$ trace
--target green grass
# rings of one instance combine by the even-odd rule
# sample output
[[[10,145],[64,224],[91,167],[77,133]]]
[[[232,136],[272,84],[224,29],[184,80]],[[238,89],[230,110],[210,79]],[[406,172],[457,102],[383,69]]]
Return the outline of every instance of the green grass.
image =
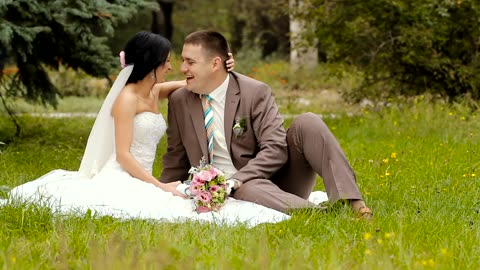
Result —
[[[320,114],[340,113],[349,112],[357,112],[358,108],[356,106],[346,103],[343,99],[340,94],[333,90],[307,91],[286,89],[286,88],[274,89],[276,101],[282,113],[289,115],[296,112],[305,111],[309,111]],[[58,99],[58,104],[56,109],[49,105],[45,106],[38,104],[33,104],[21,99],[13,100],[9,99],[8,105],[16,114],[36,114],[75,113],[81,114],[82,113],[97,113],[103,102],[103,97],[85,97],[68,96]],[[160,109],[166,116],[168,103],[165,99],[160,102]],[[0,115],[5,117],[8,115],[3,105],[0,103]]]
[[[44,208],[26,205],[8,206],[0,209],[0,264],[5,269],[48,269],[52,268],[95,269],[383,269],[476,269],[480,267],[480,120],[480,113],[461,103],[450,105],[419,97],[413,100],[393,102],[389,105],[366,109],[337,106],[326,111],[336,113],[337,117],[324,119],[339,140],[357,174],[358,182],[368,204],[376,213],[372,222],[356,221],[348,207],[337,206],[327,213],[303,211],[294,213],[292,219],[278,224],[261,225],[250,229],[242,226],[226,228],[214,225],[191,223],[174,224],[140,220],[123,221],[107,217],[97,218],[87,213],[83,216],[58,216]],[[21,137],[13,139],[14,127],[3,115],[0,119],[0,140],[7,144],[0,146],[0,184],[12,187],[34,179],[56,168],[74,170],[78,168],[87,136],[94,119],[86,118],[51,119],[20,116],[23,127]],[[306,106],[289,105],[277,91],[282,114],[290,115],[313,109]],[[165,152],[166,139],[162,138],[158,151],[157,159]],[[155,163],[154,174],[158,176],[161,171],[160,159]],[[326,112],[320,107],[312,105],[317,113]],[[312,104],[322,101],[309,98]],[[354,112],[354,116],[345,116],[349,112]],[[323,189],[320,180],[317,189]]]
[[[78,112],[87,113],[96,113],[100,108],[103,102],[103,98],[97,97],[85,97],[67,96],[63,98],[58,98],[58,105],[56,109],[50,105],[42,106],[44,105],[33,103],[27,102],[22,99],[13,100],[15,101],[9,100],[8,106],[16,113],[80,113]],[[6,113],[3,103],[0,107],[0,115],[5,115]]]
[[[248,76],[266,83],[271,86],[275,93],[277,102],[283,112],[310,111],[320,113],[338,112],[340,110],[354,110],[353,106],[345,103],[339,93],[343,93],[346,97],[358,89],[362,81],[362,73],[348,65],[320,63],[314,70],[305,70],[293,71],[287,61],[275,59],[263,60],[255,58],[247,58],[240,56],[236,63],[235,70]],[[46,113],[83,112],[94,113],[98,111],[109,88],[108,82],[104,79],[96,78],[88,75],[84,72],[60,66],[59,70],[48,70],[51,81],[59,90],[64,97],[57,96],[58,104],[56,109],[49,105],[45,106],[35,103],[27,102],[19,96],[13,97],[7,94],[6,90],[0,87],[1,94],[8,97],[7,102],[10,108],[17,113]],[[179,55],[173,54],[171,59],[173,70],[166,75],[167,80],[181,80],[186,77],[180,72],[181,60]],[[0,115],[7,115],[3,103],[0,107]],[[112,76],[112,80],[116,75],[114,70]],[[10,77],[6,77],[7,83]]]

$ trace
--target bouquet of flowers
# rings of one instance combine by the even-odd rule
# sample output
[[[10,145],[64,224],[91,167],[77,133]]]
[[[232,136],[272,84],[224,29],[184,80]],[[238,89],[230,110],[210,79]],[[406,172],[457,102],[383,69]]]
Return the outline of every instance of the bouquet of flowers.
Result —
[[[192,196],[198,213],[213,211],[218,211],[224,204],[227,196],[226,187],[226,181],[224,173],[211,165],[206,163],[202,160],[199,167],[192,167],[189,171],[191,179],[189,190],[191,195]]]

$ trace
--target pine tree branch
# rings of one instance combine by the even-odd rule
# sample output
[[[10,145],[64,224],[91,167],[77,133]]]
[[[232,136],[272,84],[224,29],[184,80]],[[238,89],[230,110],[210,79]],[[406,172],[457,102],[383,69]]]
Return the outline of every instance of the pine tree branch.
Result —
[[[20,125],[17,120],[16,116],[14,112],[8,105],[6,101],[6,99],[1,91],[0,92],[0,98],[5,109],[9,115],[16,128],[15,137],[19,137],[21,132],[21,128]],[[3,75],[0,79],[0,84],[4,89],[8,89],[4,82]]]

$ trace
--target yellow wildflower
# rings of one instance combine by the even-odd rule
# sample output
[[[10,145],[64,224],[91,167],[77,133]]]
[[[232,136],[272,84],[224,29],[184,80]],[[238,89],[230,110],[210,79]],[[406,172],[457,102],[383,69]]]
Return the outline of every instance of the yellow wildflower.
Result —
[[[365,241],[366,240],[368,240],[373,236],[369,233],[365,233],[363,237]]]

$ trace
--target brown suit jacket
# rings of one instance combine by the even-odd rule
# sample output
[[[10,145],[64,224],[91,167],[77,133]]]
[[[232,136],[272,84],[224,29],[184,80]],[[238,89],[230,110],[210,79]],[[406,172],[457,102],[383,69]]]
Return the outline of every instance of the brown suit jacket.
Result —
[[[239,171],[232,177],[244,182],[254,179],[268,179],[285,164],[288,158],[286,138],[286,134],[283,124],[283,118],[279,113],[270,86],[238,73],[229,73],[230,78],[225,101],[225,136],[228,149],[234,165]],[[168,141],[167,151],[163,158],[163,170],[159,181],[164,183],[187,179],[190,166],[198,166],[202,157],[208,158],[206,131],[204,126],[203,111],[199,95],[182,88],[172,93],[169,99],[168,120],[168,127],[167,131]],[[236,119],[245,119],[244,133],[240,135],[233,134],[232,130]]]

